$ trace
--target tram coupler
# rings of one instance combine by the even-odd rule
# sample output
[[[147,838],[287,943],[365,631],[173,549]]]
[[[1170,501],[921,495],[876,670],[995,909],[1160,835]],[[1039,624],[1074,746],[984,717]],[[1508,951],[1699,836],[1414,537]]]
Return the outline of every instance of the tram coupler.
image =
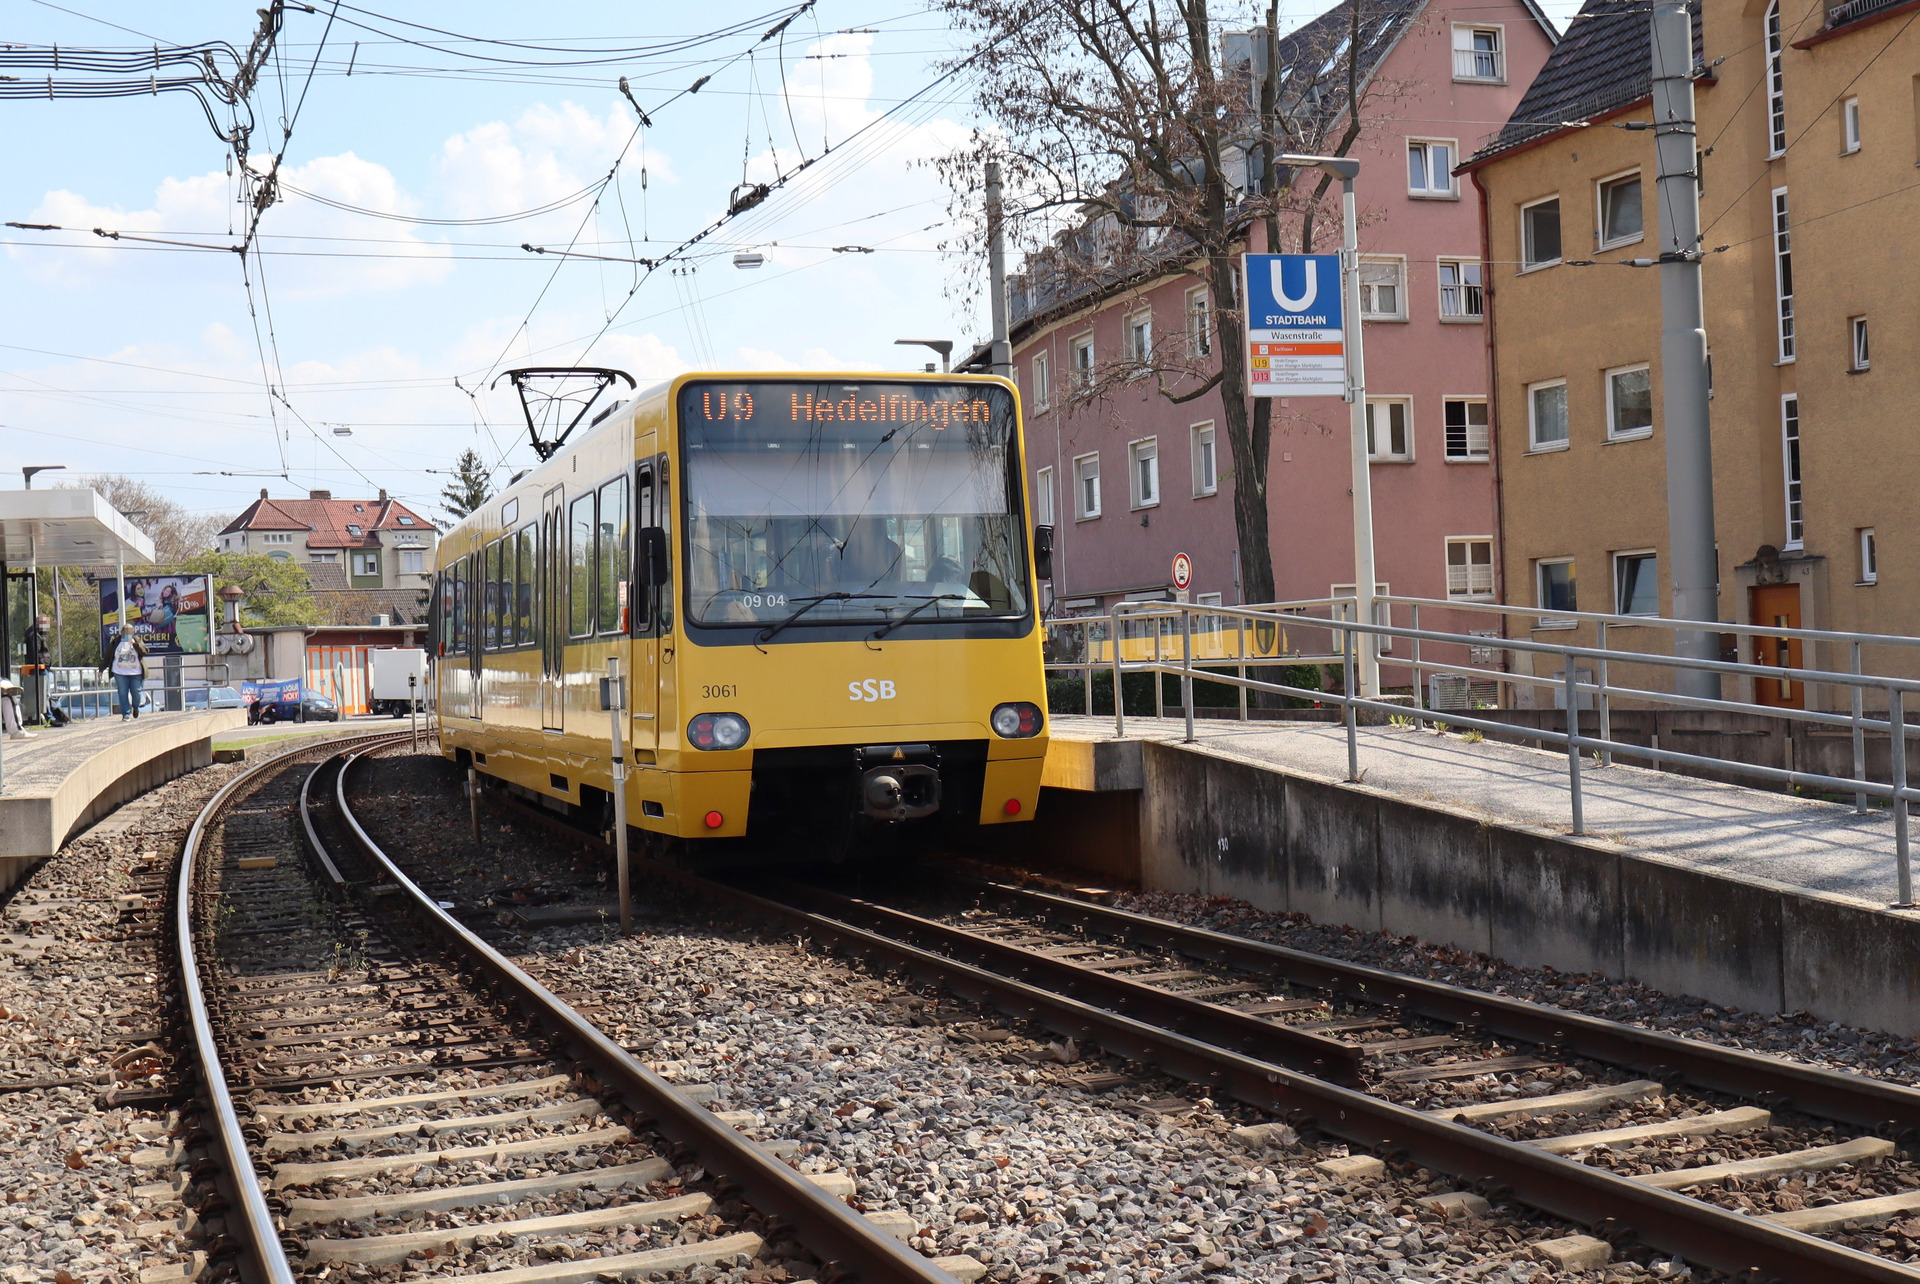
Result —
[[[929,744],[865,746],[856,751],[856,760],[861,770],[859,796],[865,816],[877,821],[895,822],[926,817],[938,811],[942,800],[938,752]]]

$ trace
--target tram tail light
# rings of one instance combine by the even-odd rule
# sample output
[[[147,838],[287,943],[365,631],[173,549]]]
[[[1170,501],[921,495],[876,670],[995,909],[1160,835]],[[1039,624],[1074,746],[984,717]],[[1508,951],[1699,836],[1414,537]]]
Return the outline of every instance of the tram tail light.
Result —
[[[1024,702],[1002,703],[994,708],[990,716],[990,725],[995,734],[1003,738],[1027,738],[1037,735],[1044,725],[1043,715],[1036,705]]]
[[[705,813],[704,822],[708,829],[718,829],[724,825],[725,819],[722,813],[716,810]]]
[[[692,718],[687,727],[687,739],[697,749],[709,751],[735,750],[745,746],[750,736],[750,728],[746,719],[734,713],[701,713]]]
[[[1022,810],[1022,804],[1019,798],[1009,798],[1005,801],[1004,808],[1005,813],[1009,816],[1016,816],[1020,814]]]

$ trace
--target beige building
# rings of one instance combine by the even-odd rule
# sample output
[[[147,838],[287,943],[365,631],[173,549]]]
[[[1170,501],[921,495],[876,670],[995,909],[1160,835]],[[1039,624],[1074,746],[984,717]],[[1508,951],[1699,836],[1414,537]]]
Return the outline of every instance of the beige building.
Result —
[[[1911,1],[1703,0],[1696,28],[1706,324],[1709,346],[1721,619],[1746,623],[1920,635],[1920,433],[1909,423],[1920,400],[1920,271],[1906,244],[1920,223],[1920,39]],[[1582,10],[1502,132],[1461,168],[1482,191],[1503,600],[1512,604],[1634,614],[1670,614],[1658,270],[1622,264],[1657,253],[1653,133],[1635,126],[1649,120],[1649,18],[1641,0],[1594,0]],[[1845,692],[1750,679],[1727,687],[1727,695],[1787,706],[1845,704]],[[1764,638],[1741,648],[1741,659],[1848,667],[1844,647],[1801,648]],[[1920,652],[1869,648],[1868,670],[1909,674],[1920,668]],[[1613,628],[1610,646],[1669,651],[1664,629]],[[1592,629],[1535,628],[1536,640],[1594,642]]]
[[[380,491],[377,499],[334,499],[328,490],[312,490],[305,499],[275,499],[263,488],[259,498],[218,533],[220,551],[263,553],[278,560],[291,560],[307,565],[318,587],[424,590],[430,587],[439,532],[433,522]]]

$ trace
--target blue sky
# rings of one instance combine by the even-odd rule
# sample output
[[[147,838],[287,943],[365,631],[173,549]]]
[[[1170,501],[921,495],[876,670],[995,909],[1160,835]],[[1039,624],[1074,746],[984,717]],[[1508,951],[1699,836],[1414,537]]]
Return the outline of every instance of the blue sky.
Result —
[[[821,0],[776,42],[755,43],[785,10],[772,0],[692,6],[472,2],[458,7],[369,0],[336,23],[320,51],[327,1],[317,14],[291,13],[258,101],[254,154],[271,153],[313,67],[281,168],[289,193],[261,219],[267,256],[249,295],[236,254],[97,237],[92,228],[220,247],[241,224],[225,148],[186,94],[95,101],[3,101],[9,162],[0,172],[0,220],[57,224],[75,233],[0,229],[0,486],[26,463],[137,474],[197,511],[234,513],[265,486],[284,496],[319,486],[358,496],[379,488],[431,509],[453,456],[469,445],[510,469],[533,461],[514,399],[484,383],[511,365],[589,363],[623,368],[645,383],[690,368],[915,368],[930,353],[892,345],[898,337],[977,338],[984,319],[953,302],[955,281],[985,265],[940,252],[955,232],[929,161],[963,143],[973,124],[970,83],[934,80],[958,41],[911,0]],[[115,0],[14,0],[0,40],[129,49],[221,39],[244,49],[255,24],[255,1],[138,4]],[[741,179],[767,181],[810,158],[811,168],[683,261],[639,284],[631,264],[530,254],[523,244],[619,257],[658,255],[712,223]],[[437,37],[391,18],[567,50],[633,48],[740,27],[688,50],[624,53],[600,65],[557,67],[479,61],[466,53],[539,63],[601,55],[522,50]],[[616,85],[623,74],[654,123],[644,132]],[[537,209],[575,197],[556,210],[509,222],[450,224]],[[731,264],[746,249],[765,256],[755,271]],[[590,196],[619,157],[616,181]]]

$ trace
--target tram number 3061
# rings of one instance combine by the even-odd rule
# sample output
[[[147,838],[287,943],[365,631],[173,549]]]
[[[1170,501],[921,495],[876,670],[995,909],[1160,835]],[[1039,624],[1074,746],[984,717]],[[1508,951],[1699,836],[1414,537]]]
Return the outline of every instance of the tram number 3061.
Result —
[[[850,700],[854,702],[874,702],[896,698],[896,687],[893,680],[879,679],[869,679],[861,681],[854,681],[849,683]]]

